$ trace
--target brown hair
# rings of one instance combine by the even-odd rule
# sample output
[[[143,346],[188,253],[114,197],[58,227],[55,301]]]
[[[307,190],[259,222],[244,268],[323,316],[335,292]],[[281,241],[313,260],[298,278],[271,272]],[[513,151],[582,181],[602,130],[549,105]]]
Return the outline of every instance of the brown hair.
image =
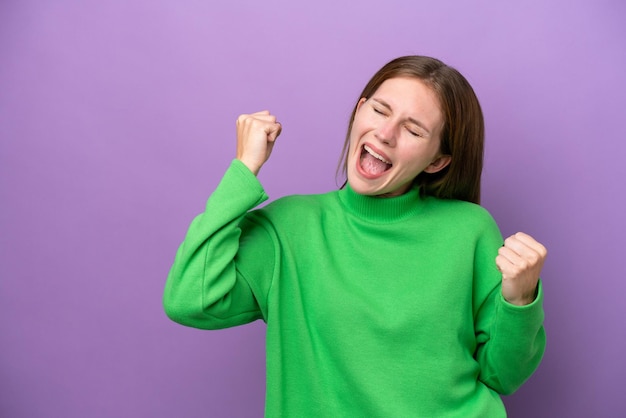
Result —
[[[420,186],[423,193],[440,198],[457,199],[476,203],[480,203],[480,188],[484,148],[484,120],[479,102],[469,82],[455,69],[434,58],[423,56],[406,56],[394,59],[381,68],[369,81],[357,101],[362,98],[369,99],[385,80],[398,77],[413,77],[419,79],[432,88],[438,98],[444,118],[444,125],[440,140],[440,153],[452,156],[450,164],[441,171],[431,174],[422,172],[414,179],[414,183]],[[357,108],[356,104],[350,118],[348,130],[342,152],[340,164],[343,174],[347,174],[347,157],[350,135]]]

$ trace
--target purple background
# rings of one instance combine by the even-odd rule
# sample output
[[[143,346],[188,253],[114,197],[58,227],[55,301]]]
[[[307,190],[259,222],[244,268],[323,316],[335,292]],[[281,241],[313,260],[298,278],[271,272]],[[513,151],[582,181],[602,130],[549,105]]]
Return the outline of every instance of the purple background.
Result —
[[[492,1],[246,1],[48,1],[2,0],[0,12],[0,417],[261,417],[264,397],[264,325],[260,323],[209,333],[176,325],[166,318],[161,307],[162,289],[175,252],[192,217],[199,212],[235,153],[234,125],[237,114],[270,108],[285,126],[272,158],[260,177],[272,199],[286,194],[321,192],[336,188],[335,170],[351,108],[367,79],[386,61],[403,54],[433,55],[460,69],[475,87],[486,115],[487,145],[482,202],[497,219],[505,235],[524,229],[545,243],[550,252],[544,271],[546,323],[549,345],[541,368],[518,393],[505,399],[511,417],[613,417],[626,410],[624,391],[626,378],[626,287],[624,210],[626,87],[626,3],[618,0],[496,2]]]

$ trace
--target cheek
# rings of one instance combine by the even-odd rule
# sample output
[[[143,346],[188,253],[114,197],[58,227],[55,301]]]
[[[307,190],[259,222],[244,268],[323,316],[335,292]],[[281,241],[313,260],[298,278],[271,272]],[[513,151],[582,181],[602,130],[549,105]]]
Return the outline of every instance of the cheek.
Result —
[[[352,155],[354,150],[358,146],[360,135],[358,134],[359,130],[355,122],[352,127],[349,138],[349,147],[350,155]]]
[[[403,156],[406,168],[417,175],[427,167],[437,154],[437,150],[430,147],[422,147],[414,145],[401,149],[399,154]]]
[[[351,135],[357,139],[361,137],[365,133],[373,129],[373,121],[364,114],[363,114],[361,109],[356,114],[352,124],[352,128]]]
[[[357,160],[357,155],[359,154],[356,150],[356,144],[355,146],[356,141],[351,140],[350,145],[348,150],[348,154],[346,159],[348,172],[349,171],[353,168],[354,168]]]

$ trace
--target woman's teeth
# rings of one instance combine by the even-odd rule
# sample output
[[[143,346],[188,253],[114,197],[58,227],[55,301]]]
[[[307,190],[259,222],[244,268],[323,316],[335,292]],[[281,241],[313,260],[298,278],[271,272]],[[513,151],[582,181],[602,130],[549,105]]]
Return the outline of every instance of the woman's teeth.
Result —
[[[386,164],[392,165],[391,164],[391,162],[387,160],[382,156],[371,149],[368,145],[364,145],[364,149],[370,154],[373,156]]]

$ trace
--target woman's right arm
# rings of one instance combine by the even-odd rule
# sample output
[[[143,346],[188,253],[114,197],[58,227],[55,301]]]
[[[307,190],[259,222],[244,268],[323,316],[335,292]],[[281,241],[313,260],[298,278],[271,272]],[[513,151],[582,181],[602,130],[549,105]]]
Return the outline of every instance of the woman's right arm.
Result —
[[[238,273],[236,258],[240,250],[240,240],[242,233],[240,223],[247,212],[268,198],[256,178],[240,161],[234,160],[217,188],[207,201],[206,210],[195,218],[190,225],[184,240],[178,250],[168,276],[163,297],[164,308],[167,315],[174,321],[188,326],[205,329],[219,329],[247,323],[262,317],[254,286]],[[251,241],[246,235],[247,244],[259,247],[258,257],[269,258],[267,253],[273,246],[267,244],[267,232],[260,226],[249,232],[258,238]],[[248,260],[241,260],[244,264]],[[259,261],[249,260],[254,263]]]
[[[264,308],[258,301],[264,301],[264,284],[272,275],[271,271],[274,247],[267,231],[261,226],[246,221],[243,233],[241,224],[246,213],[268,198],[255,176],[268,158],[275,140],[280,133],[281,126],[269,112],[259,112],[254,114],[240,116],[237,121],[237,159],[233,161],[220,183],[207,202],[205,211],[194,219],[183,242],[178,250],[167,280],[163,298],[165,313],[173,320],[184,325],[206,329],[218,329],[246,323],[263,317]],[[249,281],[237,270],[237,262],[253,264],[262,277],[253,278],[260,281]],[[254,247],[254,251],[247,251],[242,260],[236,260],[240,250],[241,233],[245,234],[245,245]]]

